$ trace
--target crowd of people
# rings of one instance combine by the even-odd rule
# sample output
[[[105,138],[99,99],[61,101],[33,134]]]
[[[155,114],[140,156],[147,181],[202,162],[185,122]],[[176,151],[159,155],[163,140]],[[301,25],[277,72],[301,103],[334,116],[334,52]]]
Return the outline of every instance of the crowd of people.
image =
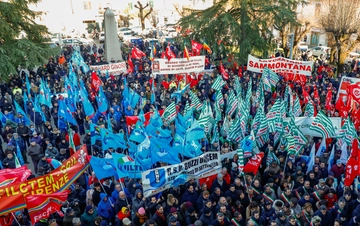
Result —
[[[306,161],[298,155],[294,158],[288,158],[284,144],[274,144],[274,137],[271,133],[268,142],[258,149],[268,155],[273,152],[278,160],[267,161],[265,156],[257,175],[239,173],[238,156],[222,160],[223,168],[221,173],[198,180],[192,179],[179,187],[175,187],[153,196],[144,198],[141,179],[128,178],[117,182],[114,178],[97,179],[95,173],[90,171],[85,173],[77,180],[68,197],[68,201],[62,208],[63,215],[56,213],[49,219],[43,219],[35,225],[90,226],[94,225],[177,226],[228,226],[232,225],[281,226],[335,225],[350,226],[360,224],[360,196],[357,179],[351,187],[344,186],[345,165],[340,161],[341,150],[336,144],[337,139],[326,139],[327,148],[322,156],[316,157],[313,169],[308,170]],[[41,109],[44,116],[34,109],[33,102],[29,100],[39,93],[39,86],[42,79],[48,84],[53,94],[65,93],[64,78],[68,73],[74,48],[67,46],[59,57],[51,58],[47,64],[27,74],[23,71],[9,77],[9,82],[0,84],[0,105],[3,116],[1,120],[2,138],[0,157],[2,168],[16,168],[15,156],[17,145],[20,149],[25,163],[33,166],[33,177],[49,173],[53,168],[46,159],[52,158],[62,162],[70,157],[69,130],[58,116],[57,94],[52,97],[52,109],[42,104]],[[191,90],[196,93],[200,101],[209,101],[212,107],[216,99],[215,92],[211,87],[219,73],[216,68],[211,74],[191,73],[187,76],[170,75],[158,76],[151,73],[151,61],[147,56],[135,61],[134,71],[117,75],[99,74],[107,100],[110,104],[108,111],[114,133],[122,132],[131,134],[133,127],[126,124],[126,116],[136,116],[142,108],[144,113],[165,109],[172,101],[171,94],[176,91],[179,85],[182,90],[188,83],[192,84]],[[314,100],[314,106],[317,111],[323,111],[329,116],[338,116],[335,99],[340,84],[341,74],[335,77],[332,68],[318,59],[314,66],[313,75],[304,81],[290,81],[281,76],[273,92],[264,92],[266,113],[278,98],[283,98],[287,84],[292,87],[293,93],[298,95],[303,113],[305,109],[303,86]],[[105,126],[109,117],[98,113],[90,120],[85,114],[81,103],[77,103],[76,110],[73,114],[78,126],[71,126],[74,133],[74,145],[86,144],[89,154],[103,158],[101,142],[91,146],[90,122]],[[257,110],[255,91],[260,84],[260,75],[247,71],[245,66],[235,66],[225,63],[229,77],[221,91],[224,97],[224,110],[228,100],[227,92],[234,88],[234,79],[238,75],[244,93],[251,85],[253,93],[250,114],[253,118]],[[238,144],[219,131],[220,140],[212,143],[210,138],[200,140],[202,152],[215,151],[227,153],[238,149]],[[29,217],[26,209],[0,217],[1,225],[30,225]],[[101,53],[95,48],[80,46],[81,54],[89,65],[104,63]],[[127,104],[123,95],[124,79],[131,88],[140,94],[141,98],[135,109]],[[84,82],[92,105],[97,109],[96,98],[91,93],[91,73],[84,74],[79,69],[77,77]],[[307,137],[308,141],[300,155],[308,156],[313,145],[318,149],[323,139],[318,137]],[[22,106],[32,121],[31,125],[27,126],[22,115],[16,112],[13,99]],[[187,103],[192,101],[186,91],[177,104],[177,110],[181,115]],[[326,109],[325,102],[328,88],[332,90],[331,109]],[[328,167],[329,154],[334,145],[336,150],[334,165]],[[124,149],[104,150],[108,158],[114,152],[128,153]],[[226,117],[230,126],[235,117],[229,117],[222,111],[221,127]],[[163,128],[174,132],[174,123],[164,123]],[[156,100],[154,104],[150,103],[152,87],[155,87]],[[25,81],[27,75],[31,85],[29,91]],[[358,78],[358,74],[348,72],[347,76]],[[215,64],[208,55],[209,68]],[[357,107],[350,113],[356,115]],[[24,99],[24,91],[29,95]],[[319,97],[314,96],[317,89]],[[157,85],[151,86],[154,81]]]

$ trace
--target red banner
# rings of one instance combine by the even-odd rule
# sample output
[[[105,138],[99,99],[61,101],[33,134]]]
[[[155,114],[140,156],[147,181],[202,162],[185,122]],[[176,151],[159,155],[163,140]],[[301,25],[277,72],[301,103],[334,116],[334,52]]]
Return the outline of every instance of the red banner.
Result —
[[[71,184],[75,182],[78,177],[89,167],[89,163],[87,159],[87,154],[86,145],[83,145],[80,149],[60,166],[60,167],[46,175],[22,182],[0,187],[0,216],[8,213],[26,208],[26,205],[24,201],[23,196],[31,195],[48,194],[52,194],[56,192],[62,192],[66,190]]]
[[[254,156],[248,161],[244,167],[243,172],[248,173],[253,173],[255,176],[257,172],[259,167],[260,167],[263,156],[264,158],[264,153],[262,152]]]
[[[31,170],[28,169],[26,165],[25,165],[15,169],[6,169],[0,170],[0,187],[15,183],[20,182],[26,181],[27,179],[31,174]]]
[[[350,157],[346,165],[346,173],[344,183],[345,186],[350,186],[353,182],[356,177],[357,176],[358,176],[359,169],[358,160],[357,162],[356,158]]]
[[[49,194],[33,195],[29,195],[25,197],[26,207],[30,216],[32,224],[34,225],[42,219],[48,219],[50,216],[50,214],[60,211],[60,209],[63,203],[67,200],[68,192],[59,192],[57,193]]]

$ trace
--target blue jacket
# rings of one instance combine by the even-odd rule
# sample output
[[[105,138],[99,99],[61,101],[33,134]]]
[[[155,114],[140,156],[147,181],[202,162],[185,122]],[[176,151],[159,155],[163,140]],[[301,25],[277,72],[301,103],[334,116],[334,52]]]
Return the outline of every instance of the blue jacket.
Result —
[[[104,202],[104,198],[108,196],[104,193],[101,193],[100,196],[101,200],[98,205],[98,212],[99,216],[103,217],[104,219],[108,219],[113,217],[114,215],[114,211],[113,207],[112,207],[110,202],[110,198],[109,198],[105,201]]]

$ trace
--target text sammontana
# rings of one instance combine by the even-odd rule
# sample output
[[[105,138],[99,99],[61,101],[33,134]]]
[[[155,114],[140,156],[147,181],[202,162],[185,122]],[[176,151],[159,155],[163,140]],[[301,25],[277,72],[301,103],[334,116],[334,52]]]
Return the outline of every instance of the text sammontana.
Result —
[[[201,158],[194,158],[192,159],[176,165],[167,169],[167,175],[170,176],[177,173],[181,172],[185,174],[190,174],[195,172],[189,172],[189,170],[192,171],[194,167],[201,167],[201,169],[197,168],[196,172],[197,171],[201,171],[203,169],[208,167],[208,165],[205,165],[201,166],[201,164],[209,163],[211,161],[210,165],[212,165],[209,167],[214,167],[213,163],[217,163],[217,162],[213,160],[219,160],[219,157],[217,153],[210,153],[205,156]]]

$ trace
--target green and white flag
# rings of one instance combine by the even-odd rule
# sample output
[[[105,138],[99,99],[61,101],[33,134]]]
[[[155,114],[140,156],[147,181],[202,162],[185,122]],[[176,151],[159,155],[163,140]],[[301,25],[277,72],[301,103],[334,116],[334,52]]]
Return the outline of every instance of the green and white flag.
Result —
[[[295,145],[296,144],[295,141],[294,137],[290,135],[287,135],[284,137],[287,141],[287,145],[286,149],[288,153],[288,155],[294,154],[298,153],[297,152]]]
[[[16,154],[17,153],[14,153],[15,163],[15,168],[20,168],[21,166],[20,162]]]
[[[216,94],[216,101],[215,101],[219,106],[223,106],[224,105],[224,101],[223,96],[221,91],[217,91]]]
[[[272,106],[270,110],[266,115],[266,116],[268,123],[269,128],[269,132],[274,132],[276,131],[275,126],[276,128],[276,123],[281,121],[282,124],[281,117],[281,110],[282,106],[280,99],[277,99],[273,106]]]
[[[215,121],[217,122],[222,120],[222,113],[220,108],[217,102],[214,103],[215,117]]]
[[[314,117],[314,108],[313,104],[309,101],[306,106],[304,114],[305,117]]]
[[[321,134],[323,138],[328,138],[335,137],[335,130],[331,121],[322,111],[319,111],[312,124],[309,128],[309,129],[317,132]]]
[[[244,151],[241,149],[237,149],[238,159],[238,163],[237,161],[238,167],[240,174],[243,174],[244,164]]]
[[[280,162],[276,155],[275,155],[273,151],[269,151],[266,159],[266,165],[268,166],[274,161],[276,161],[279,166],[280,164]]]
[[[257,134],[257,132],[259,128],[261,121],[263,112],[261,109],[259,109],[256,114],[253,121],[251,128],[254,132],[254,134]]]
[[[353,123],[349,118],[347,118],[344,124],[341,129],[339,134],[338,137],[343,138],[343,139],[347,144],[348,146],[352,145],[352,143],[353,139],[357,138],[357,133]]]
[[[240,119],[238,118],[234,120],[233,120],[232,124],[229,130],[228,139],[234,140],[234,141],[238,142],[241,138],[241,134]]]
[[[262,113],[261,118],[260,125],[257,131],[256,136],[256,141],[258,145],[259,149],[260,148],[265,145],[265,144],[269,139],[269,128],[268,121],[264,113]]]
[[[213,134],[212,138],[211,143],[212,144],[217,142],[218,144],[219,140],[219,134],[218,127],[217,123],[214,127],[213,125]]]
[[[174,121],[177,115],[176,107],[175,102],[172,102],[165,110],[162,116],[162,117],[166,122],[170,123]]]
[[[279,80],[279,76],[274,72],[268,68],[266,66],[263,70],[262,75],[262,80],[264,85],[264,89],[267,91],[271,92],[271,88],[274,87],[275,87]]]
[[[238,101],[233,90],[231,90],[229,91],[228,100],[228,105],[226,111],[227,109],[227,114],[231,116],[235,113],[236,110],[238,105]]]
[[[213,89],[217,91],[221,90],[222,88],[226,83],[223,81],[222,76],[218,75],[214,82],[213,83],[211,87]]]
[[[296,94],[293,108],[293,112],[295,116],[295,117],[299,117],[302,113],[300,102],[298,97]]]
[[[240,83],[239,80],[238,76],[235,76],[234,88],[237,94],[237,97],[240,102],[242,99],[242,88]]]
[[[184,109],[184,114],[186,114],[188,112],[193,110],[193,107],[191,106],[189,101],[187,101]]]
[[[189,91],[189,93],[191,101],[192,106],[195,107],[196,110],[199,111],[201,110],[199,109],[201,109],[203,105],[196,94],[195,94],[191,91]]]

